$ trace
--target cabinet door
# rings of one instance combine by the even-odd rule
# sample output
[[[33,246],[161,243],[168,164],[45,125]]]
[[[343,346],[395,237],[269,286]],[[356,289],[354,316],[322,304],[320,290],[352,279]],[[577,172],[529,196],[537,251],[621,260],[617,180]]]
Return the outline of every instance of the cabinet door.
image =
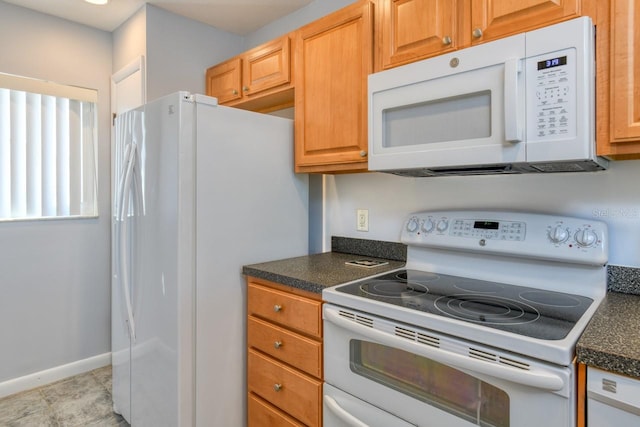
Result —
[[[635,0],[617,0],[612,2],[612,33],[611,74],[612,78],[611,85],[611,108],[612,140],[624,142],[629,139],[640,140],[640,4]]]
[[[373,6],[370,1],[361,1],[311,23],[300,29],[296,43],[295,152],[296,172],[330,172],[350,170],[367,170],[367,77],[372,70]]]
[[[457,28],[456,22],[457,18],[462,12],[459,1],[443,0],[380,0],[378,4],[377,23],[378,58],[377,63],[377,70],[387,69],[392,67],[454,50],[458,47],[456,32]]]
[[[471,0],[471,31],[472,43],[479,43],[544,26],[570,18],[578,16],[580,9],[580,0]]]
[[[288,36],[284,36],[250,51],[245,54],[244,59],[243,91],[245,95],[252,95],[268,89],[289,83],[291,74],[290,69],[290,40]]]
[[[207,69],[206,74],[206,94],[217,98],[220,105],[221,104],[242,98],[241,88],[242,78],[242,63],[240,58],[233,58],[233,59]]]

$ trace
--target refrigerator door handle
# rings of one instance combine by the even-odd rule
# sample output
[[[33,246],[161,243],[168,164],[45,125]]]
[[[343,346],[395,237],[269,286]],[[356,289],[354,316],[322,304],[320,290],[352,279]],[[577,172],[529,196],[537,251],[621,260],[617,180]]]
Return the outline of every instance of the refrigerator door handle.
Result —
[[[121,278],[122,292],[124,296],[127,313],[128,323],[131,338],[135,343],[135,323],[131,301],[129,277],[127,258],[128,253],[127,250],[129,238],[128,236],[127,217],[129,206],[131,184],[136,155],[136,147],[132,145],[129,151],[129,155],[125,165],[125,171],[123,176],[122,193],[120,196],[122,202],[120,206],[120,211],[118,218],[121,222],[119,239],[120,247],[118,251],[119,255]]]

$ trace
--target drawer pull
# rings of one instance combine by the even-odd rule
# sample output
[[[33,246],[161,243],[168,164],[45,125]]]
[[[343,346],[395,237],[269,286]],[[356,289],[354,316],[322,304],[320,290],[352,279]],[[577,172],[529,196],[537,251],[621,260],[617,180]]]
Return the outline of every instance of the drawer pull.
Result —
[[[275,341],[274,344],[274,348],[276,349],[280,349],[282,347],[283,343],[280,341]]]
[[[282,307],[283,306],[275,304],[277,305],[274,305],[274,312],[278,312],[282,311]]]
[[[279,392],[284,387],[280,384],[276,383],[273,387],[275,392]]]

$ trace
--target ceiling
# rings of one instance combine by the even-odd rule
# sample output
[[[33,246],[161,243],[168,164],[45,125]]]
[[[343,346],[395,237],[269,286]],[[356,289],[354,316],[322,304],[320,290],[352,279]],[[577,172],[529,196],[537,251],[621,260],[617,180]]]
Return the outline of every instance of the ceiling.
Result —
[[[83,0],[2,0],[9,3],[66,19],[110,32],[114,30],[145,4],[149,3],[176,14],[205,23],[220,29],[240,35],[248,34],[275,20],[311,3],[314,0],[130,0],[110,0],[107,5],[99,6],[87,3]]]

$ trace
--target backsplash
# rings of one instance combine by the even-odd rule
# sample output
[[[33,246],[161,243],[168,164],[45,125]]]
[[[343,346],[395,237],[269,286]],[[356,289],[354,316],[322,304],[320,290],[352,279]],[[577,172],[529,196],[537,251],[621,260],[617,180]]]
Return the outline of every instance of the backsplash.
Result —
[[[407,258],[407,246],[401,243],[362,239],[333,236],[331,238],[331,250],[335,252],[347,253],[356,255],[372,257],[405,262]]]
[[[631,294],[640,295],[640,268],[627,267],[614,265],[608,265],[607,270],[607,282],[609,291]]]

